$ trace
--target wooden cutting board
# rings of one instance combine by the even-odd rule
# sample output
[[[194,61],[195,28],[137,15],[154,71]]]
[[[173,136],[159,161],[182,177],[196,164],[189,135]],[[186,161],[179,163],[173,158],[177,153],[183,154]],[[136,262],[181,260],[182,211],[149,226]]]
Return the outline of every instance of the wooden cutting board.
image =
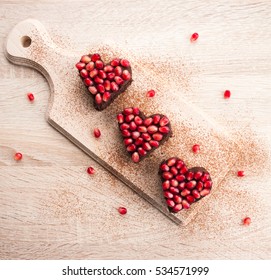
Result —
[[[80,52],[76,53],[60,47],[53,42],[42,24],[38,20],[30,19],[17,24],[8,36],[6,43],[6,57],[13,63],[34,68],[43,74],[49,83],[51,92],[46,115],[47,121],[55,128],[100,164],[160,211],[176,223],[187,224],[204,206],[205,199],[212,199],[212,194],[193,205],[189,210],[183,210],[176,214],[169,213],[162,194],[158,168],[161,161],[170,157],[177,156],[183,159],[188,167],[201,166],[207,169],[211,174],[214,183],[212,193],[216,191],[220,183],[236,161],[239,153],[238,146],[225,131],[217,126],[214,122],[204,115],[195,107],[185,101],[179,89],[173,86],[161,92],[154,98],[146,100],[142,80],[146,81],[146,89],[152,87],[152,77],[159,77],[163,80],[168,78],[161,74],[161,69],[152,65],[160,65],[158,59],[155,64],[150,64],[142,58],[142,64],[147,65],[144,69],[127,50],[119,51],[102,48],[95,51],[102,54],[105,61],[111,59],[113,55],[127,58],[131,63],[133,70],[133,85],[103,112],[96,111],[92,105],[92,100],[79,77],[75,65],[84,53]],[[116,120],[117,113],[127,106],[137,106],[147,115],[158,113],[167,115],[170,119],[173,131],[173,137],[155,151],[147,158],[138,164],[134,164],[131,160],[123,145]],[[171,57],[172,64],[167,65],[167,70],[174,76],[176,57]],[[97,139],[92,136],[94,127],[99,127],[102,133],[101,138]],[[200,144],[201,152],[196,155],[192,153],[191,148],[194,143]],[[94,51],[91,46],[90,52]]]

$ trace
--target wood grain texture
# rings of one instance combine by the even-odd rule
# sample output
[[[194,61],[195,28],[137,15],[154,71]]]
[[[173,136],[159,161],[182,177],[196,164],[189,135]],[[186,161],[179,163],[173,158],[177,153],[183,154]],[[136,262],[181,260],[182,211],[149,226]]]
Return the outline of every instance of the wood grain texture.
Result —
[[[77,258],[133,259],[168,258],[180,259],[191,258],[230,259],[271,258],[271,232],[270,211],[271,192],[266,187],[271,179],[248,176],[242,188],[258,194],[257,211],[248,207],[228,209],[222,196],[217,195],[215,204],[209,201],[204,212],[199,214],[186,228],[176,226],[116,179],[108,174],[83,153],[51,128],[44,119],[49,93],[49,88],[44,78],[32,70],[12,65],[5,59],[2,48],[0,59],[1,64],[0,125],[0,239],[0,258]],[[92,38],[90,30],[97,30],[96,42],[119,42],[120,46],[133,45],[135,49],[148,48],[163,55],[179,46],[185,60],[190,61],[200,69],[182,90],[183,96],[221,124],[235,131],[249,123],[261,139],[270,144],[270,127],[271,55],[269,49],[271,41],[271,4],[267,1],[258,2],[248,1],[208,1],[203,3],[196,1],[120,1],[78,2],[68,1],[64,3],[25,1],[1,1],[0,34],[2,43],[10,30],[19,21],[32,16],[39,19],[54,36],[52,39],[76,49],[87,49]],[[235,184],[234,170],[225,180],[221,191],[232,192],[241,187]],[[240,221],[244,215],[251,215],[254,223],[248,228],[241,227]],[[26,155],[22,163],[13,162],[12,156],[18,149]],[[100,175],[90,178],[84,171],[88,165],[93,165]],[[224,88],[230,88],[234,94],[228,103],[221,98]],[[197,44],[190,45],[189,36],[195,30],[201,35]],[[128,209],[128,216],[122,217],[117,215],[116,208],[124,204]],[[34,92],[36,97],[34,104],[28,102],[25,95],[28,91]],[[219,227],[218,219],[222,223],[230,222],[228,227]],[[71,15],[76,15],[80,21],[75,25]],[[251,177],[256,183],[251,184]],[[119,18],[120,11],[124,16]]]

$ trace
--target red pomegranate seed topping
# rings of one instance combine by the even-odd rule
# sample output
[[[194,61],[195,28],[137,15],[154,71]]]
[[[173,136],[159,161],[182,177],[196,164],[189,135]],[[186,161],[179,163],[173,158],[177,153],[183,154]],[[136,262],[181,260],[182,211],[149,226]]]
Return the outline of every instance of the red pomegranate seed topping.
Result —
[[[251,218],[247,217],[243,219],[243,224],[247,226],[249,226],[251,222]]]
[[[171,208],[175,206],[175,204],[173,200],[171,199],[167,199],[166,202],[169,207],[171,207]]]
[[[112,88],[111,87],[110,81],[106,80],[105,80],[103,85],[106,91],[108,91]]]
[[[124,67],[129,67],[130,65],[129,61],[125,59],[121,59],[120,62],[120,64]]]
[[[161,118],[161,116],[159,115],[154,115],[153,118],[153,124],[158,124]]]
[[[102,61],[101,60],[97,60],[95,64],[96,68],[99,69],[103,69],[104,65]]]
[[[90,61],[92,62],[89,62],[86,66],[86,70],[88,71],[92,71],[93,70],[95,66],[94,62]]]
[[[146,95],[148,96],[146,97],[154,97],[155,95],[155,91],[153,90],[149,90]]]
[[[146,142],[142,144],[142,148],[147,151],[150,151],[152,149],[150,144],[147,142]]]
[[[122,73],[122,68],[119,66],[117,66],[114,71],[115,75],[120,76]]]
[[[191,36],[190,41],[193,42],[197,40],[199,36],[198,33],[193,33]]]
[[[98,75],[98,70],[96,69],[92,69],[94,70],[90,71],[89,75],[92,79],[93,78]]]
[[[84,79],[84,82],[86,86],[90,86],[93,85],[93,81],[89,78],[85,78],[87,79]]]
[[[111,61],[111,66],[115,67],[119,65],[120,61],[118,58],[115,59]]]
[[[137,128],[137,127],[134,121],[130,122],[129,128],[131,131],[135,131]]]
[[[31,102],[34,101],[34,97],[33,93],[28,93],[27,96],[30,102],[31,100]]]
[[[156,148],[159,147],[159,142],[158,141],[150,140],[149,143],[151,146]]]
[[[105,79],[107,77],[106,73],[102,70],[100,70],[98,71],[98,75],[101,79]]]
[[[111,82],[111,90],[114,91],[118,91],[119,89],[118,85],[114,82]]]
[[[167,134],[171,131],[170,130],[168,126],[163,126],[165,127],[160,127],[159,129],[159,133],[160,132],[163,134]]]
[[[80,71],[81,78],[82,77],[83,78],[87,78],[88,77],[88,73],[87,70],[83,69]]]
[[[231,94],[230,90],[225,90],[224,94],[224,98],[227,99],[229,99],[231,95]]]
[[[210,194],[212,186],[212,181],[209,173],[205,169],[200,167],[196,167],[189,169],[186,166],[183,161],[176,157],[173,157],[168,159],[160,164],[159,173],[162,178],[162,187],[165,198],[173,200],[175,206],[180,204],[180,207],[173,210],[173,207],[169,207],[169,211],[176,213],[178,212],[177,209],[186,209],[190,208],[191,204],[195,203],[204,197]]]
[[[92,55],[91,58],[92,61],[95,62],[98,60],[102,59],[101,58],[99,54],[96,53]]]
[[[152,136],[153,139],[157,141],[161,141],[163,137],[164,136],[160,133],[154,133]]]
[[[89,92],[94,95],[98,92],[96,87],[92,86],[91,86],[89,87],[88,88]]]
[[[97,139],[98,138],[101,136],[101,133],[99,129],[97,128],[95,128],[94,131],[94,135]]]
[[[86,64],[90,62],[91,60],[91,58],[87,55],[83,55],[81,58],[81,62],[85,63]]]
[[[113,80],[115,76],[115,73],[111,72],[107,74],[108,81],[109,80]]]
[[[133,139],[129,138],[125,138],[127,139],[124,139],[124,144],[127,146],[133,143]]]
[[[200,152],[200,146],[198,144],[194,144],[196,145],[193,145],[192,150],[195,154]]]
[[[184,206],[180,203],[181,204],[176,204],[172,209],[172,211],[176,213],[180,211],[183,207]]]
[[[15,152],[14,159],[14,160],[19,161],[21,160],[23,156],[22,153],[17,152],[16,154]]]
[[[125,215],[127,213],[127,209],[124,207],[120,207],[119,206],[118,211],[121,215]]]
[[[148,127],[149,126],[152,124],[153,120],[153,118],[151,117],[147,118],[144,120],[144,125]]]
[[[120,85],[124,83],[124,80],[118,76],[114,76],[116,77],[114,79],[117,84]]]
[[[79,71],[83,69],[84,69],[85,65],[85,63],[79,62],[75,65],[76,67]]]
[[[144,156],[148,153],[141,147],[138,148],[138,154],[139,152],[140,156]]]
[[[136,125],[140,126],[143,122],[143,120],[138,116],[136,116],[134,120],[136,124]]]
[[[138,126],[138,130],[140,133],[144,133],[147,132],[147,128],[144,126]]]
[[[169,119],[168,118],[164,116],[165,117],[162,117],[159,123],[161,127],[163,127],[167,125],[168,125],[169,121]]]
[[[105,92],[103,95],[103,101],[106,102],[110,99],[111,95],[109,92]]]
[[[152,125],[148,127],[147,130],[150,134],[153,134],[158,131],[158,127],[154,125]]]
[[[245,176],[245,172],[240,170],[240,171],[237,172],[237,176],[240,177],[241,177]]]
[[[136,150],[136,145],[134,144],[132,144],[128,146],[127,149],[128,152],[132,152]]]
[[[120,125],[120,129],[122,130],[126,130],[130,127],[129,124],[125,123],[124,123]]]
[[[95,173],[95,169],[92,167],[88,167],[87,169],[87,173],[91,175]]]
[[[140,158],[138,153],[136,152],[135,151],[132,155],[132,158],[133,162],[137,163],[138,161],[139,163]]]
[[[98,92],[103,93],[105,92],[105,89],[103,85],[99,84],[98,86],[97,84],[97,88]]]
[[[122,78],[125,80],[130,80],[131,79],[131,75],[129,71],[128,70],[124,70],[122,74]]]
[[[124,122],[124,116],[122,114],[118,114],[117,117],[117,119],[120,124]]]

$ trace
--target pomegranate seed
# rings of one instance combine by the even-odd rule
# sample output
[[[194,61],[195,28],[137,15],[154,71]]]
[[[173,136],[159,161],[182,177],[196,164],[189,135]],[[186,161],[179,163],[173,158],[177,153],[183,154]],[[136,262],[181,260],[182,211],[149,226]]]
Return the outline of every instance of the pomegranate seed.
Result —
[[[173,194],[171,192],[167,191],[165,193],[164,191],[164,196],[167,198],[172,199],[173,198]]]
[[[179,189],[182,190],[186,189],[185,188],[185,182],[181,182],[179,185]]]
[[[101,79],[105,79],[107,77],[106,73],[102,70],[100,70],[98,71],[98,75]]]
[[[94,70],[90,71],[89,76],[92,78],[94,78],[96,75],[97,77],[98,71],[97,69],[92,69]]]
[[[122,78],[125,80],[130,80],[131,79],[131,75],[128,70],[124,70],[122,74]]]
[[[91,58],[92,61],[95,62],[98,60],[100,60],[100,58],[101,58],[99,54],[96,53],[92,55]]]
[[[245,176],[245,172],[240,170],[240,171],[237,172],[237,176],[240,177],[241,177]]]
[[[209,189],[205,189],[201,191],[200,194],[201,196],[205,196],[209,194],[210,192],[210,190]]]
[[[164,127],[160,127],[159,129],[159,133],[160,132],[164,134],[170,133],[168,132],[170,131],[169,127],[165,126]]]
[[[170,181],[168,179],[166,182],[165,180],[162,184],[163,191],[164,190],[165,190],[169,189],[170,185]]]
[[[112,60],[110,64],[111,64],[111,66],[115,67],[119,65],[120,60],[117,58],[113,60]]]
[[[153,122],[154,124],[158,124],[161,118],[160,115],[154,115],[153,118]]]
[[[130,65],[129,61],[125,59],[121,59],[120,64],[124,67],[129,67]]]
[[[131,115],[127,115],[125,118],[125,121],[129,123],[130,122],[134,119],[135,116],[133,114],[129,114]]]
[[[139,152],[140,156],[144,156],[148,153],[141,147],[138,148],[138,154]]]
[[[183,207],[183,205],[181,204],[176,204],[172,209],[173,213],[174,211],[175,213],[180,211]]]
[[[103,93],[105,92],[105,89],[103,85],[99,84],[98,83],[97,88],[98,92]]]
[[[126,137],[130,137],[131,135],[131,133],[127,130],[123,130],[122,133],[123,136]]]
[[[127,146],[133,143],[133,139],[129,138],[125,138],[127,139],[124,139],[124,144]]]
[[[119,66],[117,66],[114,71],[115,75],[120,76],[122,73],[122,68]]]
[[[162,117],[159,123],[161,127],[162,127],[166,126],[169,122],[169,119],[168,118],[164,116],[165,117]]]
[[[182,174],[185,174],[188,170],[186,166],[183,166],[180,170],[181,175]]]
[[[79,62],[75,65],[76,67],[79,71],[83,69],[84,69],[85,65],[85,63]]]
[[[98,104],[101,104],[102,102],[102,98],[101,94],[96,94],[95,98],[95,102]]]
[[[193,145],[192,150],[196,155],[197,152],[198,154],[200,150],[200,146],[198,144],[194,144],[196,145]]]
[[[208,189],[212,187],[212,181],[207,181],[204,183],[204,187]]]
[[[135,140],[135,145],[139,146],[140,145],[144,142],[143,138],[140,137]]]
[[[205,181],[209,180],[210,177],[208,173],[206,173],[202,176],[201,181],[203,182],[207,182]]]
[[[184,209],[188,209],[190,206],[190,204],[185,200],[183,200],[182,203],[182,205]]]
[[[109,80],[113,80],[115,76],[115,73],[111,72],[107,74],[108,81]]]
[[[87,79],[84,79],[84,82],[86,86],[90,86],[93,85],[93,81],[89,78],[85,78]]]
[[[150,144],[146,142],[142,144],[142,148],[147,151],[151,150],[152,149]]]
[[[193,42],[197,40],[199,36],[198,33],[193,33],[191,36],[190,41]]]
[[[131,131],[134,131],[138,128],[137,127],[134,121],[132,121],[129,126],[129,127]]]
[[[196,186],[197,182],[194,180],[187,182],[185,186],[186,186],[186,188],[191,190],[192,189]]]
[[[153,118],[151,117],[147,118],[144,120],[144,125],[148,127],[149,126],[152,124],[153,120]]]
[[[128,146],[127,149],[128,152],[132,152],[136,150],[136,145],[134,144],[132,144]]]
[[[106,91],[109,91],[111,89],[111,85],[109,80],[105,80],[103,85]]]
[[[101,136],[101,133],[99,129],[97,128],[95,128],[94,131],[94,135],[97,139],[98,138]]]
[[[193,202],[195,202],[195,198],[193,196],[189,195],[186,197],[186,199],[191,205]]]
[[[97,60],[95,64],[96,68],[99,69],[103,69],[104,64],[103,63],[101,60]]]
[[[162,171],[169,171],[170,169],[166,163],[165,163],[161,165],[160,168]]]
[[[14,160],[19,161],[21,160],[23,156],[22,153],[17,152],[16,154],[15,152],[14,159]]]
[[[192,196],[193,195],[195,199],[199,199],[200,198],[200,194],[197,190],[193,190],[192,192]]]
[[[116,77],[114,79],[117,84],[120,85],[124,83],[124,80],[118,76],[114,76]]]
[[[111,72],[115,69],[110,65],[106,65],[104,68],[104,71],[107,72]]]
[[[147,129],[150,134],[153,134],[158,131],[158,130],[157,126],[153,125],[152,125],[147,128]]]
[[[174,202],[178,204],[182,202],[182,200],[181,196],[177,195],[174,195]]]
[[[86,70],[88,71],[92,71],[93,70],[95,65],[94,66],[94,62],[90,61],[92,62],[89,62],[86,66]]]
[[[118,114],[117,117],[117,119],[119,123],[123,123],[124,121],[124,116],[122,114]]]
[[[198,171],[199,172],[194,173],[194,179],[199,180],[202,175],[202,172]]]
[[[203,183],[202,182],[198,182],[196,186],[197,190],[200,191],[203,189]]]
[[[135,115],[139,115],[140,111],[139,108],[135,107],[133,109],[133,114]]]
[[[30,102],[31,100],[31,102],[34,101],[34,95],[32,93],[28,93],[27,96]]]
[[[138,163],[140,159],[139,156],[140,155],[136,152],[135,151],[132,155],[132,158],[133,162]]]
[[[188,180],[192,180],[194,176],[194,173],[190,171],[190,173],[189,171],[187,175],[186,173],[186,179]]]
[[[134,120],[136,124],[136,125],[140,125],[144,122],[143,121],[139,116],[136,116]]]
[[[146,141],[150,141],[151,140],[151,136],[147,133],[142,133],[142,135],[141,135],[144,140]]]
[[[159,147],[159,142],[158,141],[150,140],[149,143],[151,146],[156,148]]]
[[[125,123],[124,123],[120,125],[120,129],[122,130],[126,130],[130,127],[129,124]]]
[[[247,226],[249,226],[251,222],[251,218],[247,217],[243,219],[243,224]]]
[[[132,131],[132,138],[135,139],[139,138],[140,137],[140,133],[138,131],[134,131],[133,133]]]
[[[105,92],[103,95],[103,101],[106,102],[110,99],[111,95],[109,92]]]
[[[118,211],[121,215],[125,215],[127,213],[127,209],[124,207],[120,207],[119,206]]]
[[[103,84],[104,80],[103,82],[103,79],[102,79],[97,76],[94,78],[94,81],[99,84]]]
[[[224,98],[227,99],[229,99],[231,95],[231,94],[230,90],[225,90],[224,94]]]
[[[176,158],[170,158],[169,160],[168,158],[167,164],[170,168],[172,166],[175,165],[176,161]]]
[[[184,189],[181,193],[182,196],[186,196],[190,194],[190,191],[188,189]]]
[[[139,126],[137,130],[141,133],[143,133],[147,132],[147,128],[144,126]]]
[[[177,169],[181,169],[183,167],[184,163],[183,161],[179,160],[178,159],[176,166]]]
[[[156,133],[152,135],[152,138],[157,141],[161,141],[163,137],[164,136],[160,133]]]
[[[118,85],[114,82],[111,82],[111,90],[114,91],[118,91],[119,89]]]
[[[183,175],[177,175],[176,177],[176,181],[177,179],[180,183],[181,182],[185,180],[185,176]]]
[[[146,95],[148,97],[154,97],[155,95],[155,91],[153,90],[149,90]]]
[[[175,204],[173,200],[169,199],[167,199],[166,202],[169,207],[171,207],[171,208],[175,206]]]
[[[97,88],[93,86],[89,86],[91,87],[88,87],[89,92],[94,95],[97,93]]]
[[[88,71],[86,69],[82,69],[80,72],[81,77],[83,78],[87,78],[88,76]]]
[[[88,167],[87,169],[87,173],[91,175],[95,173],[95,169],[92,167]]]
[[[91,58],[87,55],[83,55],[81,58],[81,62],[85,63],[86,64],[90,62],[91,60]]]
[[[173,175],[169,172],[163,172],[162,177],[166,180],[172,179]]]
[[[125,108],[123,111],[124,115],[128,115],[133,114],[133,108]]]
[[[176,179],[171,179],[170,182],[171,186],[176,187],[177,187],[179,183],[178,182]]]

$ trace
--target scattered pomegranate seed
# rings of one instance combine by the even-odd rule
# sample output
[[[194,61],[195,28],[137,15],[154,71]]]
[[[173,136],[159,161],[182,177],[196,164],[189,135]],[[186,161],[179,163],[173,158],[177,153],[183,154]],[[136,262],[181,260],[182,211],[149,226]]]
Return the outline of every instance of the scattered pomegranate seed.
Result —
[[[197,40],[199,36],[199,34],[197,33],[193,33],[191,36],[190,41],[193,42]]]
[[[230,90],[225,90],[224,94],[224,98],[227,99],[229,99],[231,95],[231,94]]]
[[[101,133],[99,129],[97,128],[95,128],[94,131],[94,135],[97,139],[98,138],[101,136]]]
[[[240,170],[240,171],[237,172],[237,176],[240,177],[241,177],[245,176],[245,172]]]
[[[124,207],[120,207],[119,206],[118,211],[121,215],[125,215],[127,213],[127,209]]]
[[[87,173],[91,175],[95,173],[95,169],[92,167],[88,167],[87,169]]]
[[[16,154],[15,152],[14,159],[14,160],[19,161],[21,160],[23,156],[22,153],[17,152]]]
[[[146,95],[148,96],[146,97],[154,97],[156,92],[153,90],[149,90]]]
[[[193,145],[192,150],[196,155],[197,152],[198,154],[200,150],[200,146],[198,144],[194,144],[196,145]]]
[[[247,217],[243,219],[243,224],[247,226],[250,225],[251,221],[251,218]]]
[[[99,54],[96,53],[92,55],[91,58],[92,61],[95,62],[98,60],[100,60],[100,58],[101,58]]]
[[[28,93],[27,96],[30,102],[31,100],[31,102],[34,101],[34,97],[33,93]]]

